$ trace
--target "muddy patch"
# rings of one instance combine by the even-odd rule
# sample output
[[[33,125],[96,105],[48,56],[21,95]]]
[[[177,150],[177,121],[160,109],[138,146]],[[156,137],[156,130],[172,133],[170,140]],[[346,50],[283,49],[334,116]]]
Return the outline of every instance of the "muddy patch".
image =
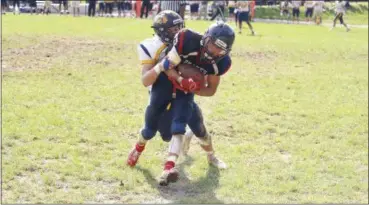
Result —
[[[39,36],[38,38],[33,37],[19,36],[15,37],[9,37],[5,38],[6,43],[8,48],[3,51],[2,65],[3,71],[15,71],[48,69],[58,67],[75,67],[101,65],[105,66],[114,64],[119,65],[124,64],[124,63],[121,57],[124,56],[125,64],[127,61],[136,61],[136,44],[133,42],[123,42],[110,40],[69,37],[52,36],[44,37]]]

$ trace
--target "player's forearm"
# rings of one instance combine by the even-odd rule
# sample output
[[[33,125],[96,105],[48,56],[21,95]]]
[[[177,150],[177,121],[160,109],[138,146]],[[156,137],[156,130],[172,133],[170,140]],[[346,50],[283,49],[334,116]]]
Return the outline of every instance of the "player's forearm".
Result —
[[[166,75],[170,78],[175,79],[177,80],[178,83],[181,83],[179,82],[178,81],[179,80],[181,80],[179,73],[174,69],[170,69],[167,71],[165,71]]]
[[[201,96],[205,96],[209,97],[214,95],[216,93],[216,89],[215,89],[208,87],[204,87],[202,88],[198,91],[195,92],[195,94]]]
[[[143,74],[141,78],[142,82],[142,84],[146,87],[151,85],[156,81],[159,74],[153,69],[149,70],[145,73]]]

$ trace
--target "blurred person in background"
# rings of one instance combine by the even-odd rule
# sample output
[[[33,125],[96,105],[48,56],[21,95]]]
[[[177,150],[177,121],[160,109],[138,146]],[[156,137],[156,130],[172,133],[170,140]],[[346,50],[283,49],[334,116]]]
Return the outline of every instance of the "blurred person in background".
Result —
[[[65,14],[63,13],[68,14],[69,14],[68,5],[68,1],[66,0],[59,0],[59,7],[60,15]]]
[[[145,18],[149,17],[148,16],[148,14],[150,10],[150,0],[142,0],[142,2],[140,14],[140,17],[142,20],[144,13],[145,10]]]
[[[49,15],[47,14],[51,13],[51,11],[52,1],[50,0],[46,0],[44,4],[43,13],[44,14]]]
[[[233,20],[235,15],[236,2],[238,1],[229,1],[228,6],[229,14],[229,18],[232,22],[232,18]]]
[[[190,11],[191,19],[195,19],[198,20],[199,18],[199,3],[201,2],[197,1],[191,1],[190,4]]]
[[[251,0],[250,3],[250,11],[251,9],[250,13],[251,11],[250,16],[250,21],[254,21],[253,20],[255,16],[255,11],[256,5],[255,0]]]
[[[298,24],[299,23],[299,19],[300,11],[301,1],[292,1],[292,22],[293,24],[295,20]]]
[[[317,25],[320,25],[322,22],[322,18],[324,6],[324,1],[320,0],[322,1],[314,1],[314,12],[313,17]]]
[[[1,0],[1,6],[2,14],[6,14],[7,6],[7,0]]]
[[[306,9],[305,14],[306,20],[307,22],[311,21],[313,15],[314,5],[314,1],[305,1],[304,5]]]
[[[124,14],[125,1],[123,0],[117,0],[118,15],[118,17],[124,16],[122,17],[126,16]]]
[[[227,1],[223,0],[217,0],[219,1],[214,1],[216,12],[215,12],[210,20],[212,21],[219,15],[221,15],[221,17],[224,23],[226,20],[224,16],[225,6],[228,6],[228,0]]]
[[[96,0],[88,0],[89,5],[88,8],[88,16],[92,16],[93,17],[95,16],[96,8]]]
[[[238,9],[239,15],[238,13],[238,18],[239,34],[243,33],[242,32],[242,23],[244,20],[247,24],[253,36],[255,33],[252,26],[250,22],[249,15],[250,17],[250,2],[248,1],[238,1],[236,4],[236,5]]]
[[[13,14],[15,15],[17,12],[20,16],[20,0],[13,0]]]
[[[98,16],[102,17],[103,15],[104,17],[105,11],[105,4],[104,0],[99,0],[98,3],[99,8],[98,11]]]
[[[180,15],[183,20],[186,18],[184,18],[186,5],[186,0],[160,0],[159,9],[158,13],[159,12],[162,11],[166,10],[170,10],[175,12]]]
[[[107,17],[113,17],[113,16],[114,0],[105,0],[105,12]]]
[[[79,16],[80,14],[80,1],[74,0],[72,2],[73,16]]]
[[[208,9],[208,1],[206,0],[205,1],[201,1],[200,8],[200,13],[199,15],[200,19],[203,18],[201,19],[207,20],[208,18],[207,7]]]
[[[290,16],[289,11],[289,5],[290,5],[288,1],[281,1],[280,6],[280,16],[283,16],[287,17],[287,23],[288,21]]]
[[[34,13],[38,13],[37,10],[37,4],[36,0],[28,0],[29,5],[31,10],[30,11],[31,15]]]
[[[351,30],[350,29],[346,23],[344,21],[343,17],[345,13],[346,9],[346,6],[347,2],[345,1],[339,0],[341,1],[336,1],[335,17],[333,21],[333,25],[331,29],[329,30],[333,30],[334,29],[336,25],[336,21],[339,20],[342,25],[345,26],[347,32]]]

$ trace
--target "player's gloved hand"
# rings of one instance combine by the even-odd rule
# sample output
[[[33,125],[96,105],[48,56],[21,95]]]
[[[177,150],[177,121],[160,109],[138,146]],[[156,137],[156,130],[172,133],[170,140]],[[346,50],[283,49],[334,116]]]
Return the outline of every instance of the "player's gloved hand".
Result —
[[[180,83],[181,87],[186,91],[190,92],[194,92],[200,90],[201,86],[202,85],[198,82],[196,82],[191,78],[183,78],[181,82]]]

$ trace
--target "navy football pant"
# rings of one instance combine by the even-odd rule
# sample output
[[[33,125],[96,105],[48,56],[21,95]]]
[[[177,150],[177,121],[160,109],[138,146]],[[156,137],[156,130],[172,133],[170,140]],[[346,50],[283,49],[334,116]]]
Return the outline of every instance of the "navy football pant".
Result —
[[[150,95],[150,102],[145,113],[145,125],[141,132],[144,139],[149,140],[155,136],[158,130],[164,141],[170,141],[172,135],[177,134],[184,134],[187,123],[197,137],[205,137],[206,132],[201,111],[197,104],[194,101],[194,94],[190,93],[186,94],[179,90],[177,90],[175,99],[172,99],[172,84],[167,78],[165,74],[160,74],[159,78],[152,87]],[[170,102],[171,104],[170,109],[166,110]]]

